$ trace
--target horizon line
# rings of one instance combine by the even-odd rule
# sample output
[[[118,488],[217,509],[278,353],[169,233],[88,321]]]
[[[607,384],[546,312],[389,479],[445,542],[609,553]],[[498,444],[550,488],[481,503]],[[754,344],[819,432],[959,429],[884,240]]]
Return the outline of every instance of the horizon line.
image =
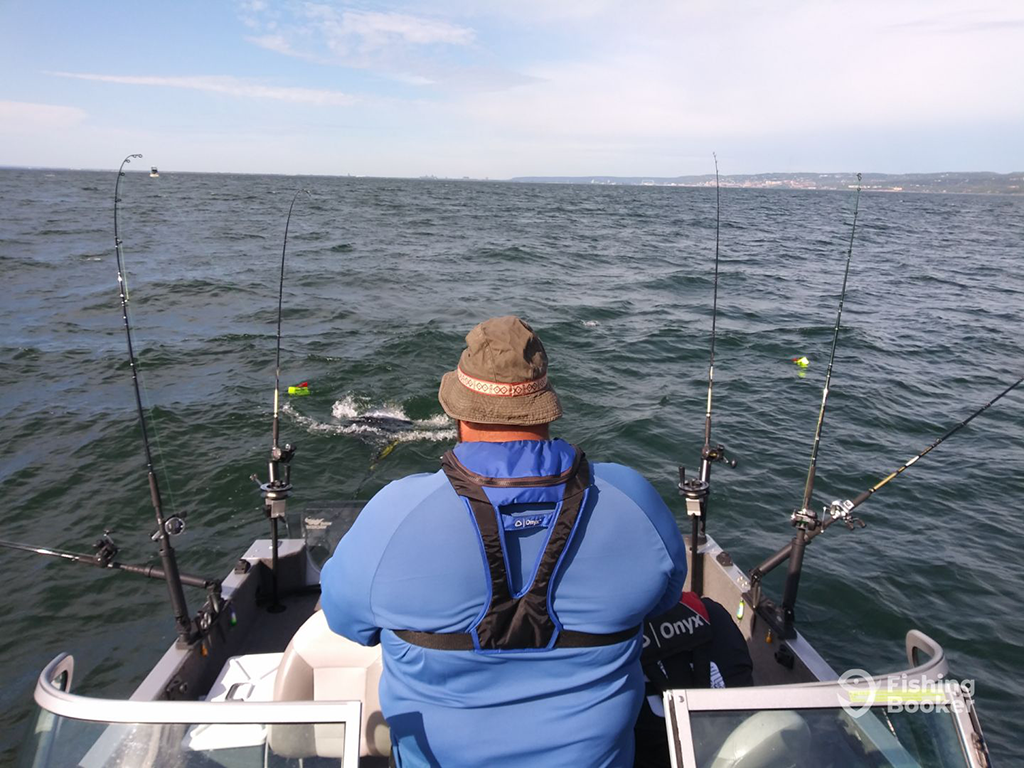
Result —
[[[434,174],[408,175],[333,173],[314,173],[262,171],[175,170],[172,166],[167,173],[196,174],[294,176],[308,176],[328,178],[352,178],[469,181],[514,181],[518,179],[637,179],[666,180],[688,178],[715,178],[715,173],[695,173],[671,175],[593,173],[589,174],[523,174],[509,177],[495,178],[484,176],[441,176]],[[1024,170],[1005,172],[982,170],[959,171],[955,170],[912,172],[861,171],[862,175],[889,176],[933,176],[947,174],[974,175],[989,175],[1003,177],[1019,175],[1024,176]],[[727,178],[774,175],[781,176],[819,175],[826,176],[857,175],[857,171],[804,171],[764,171],[741,173],[721,174],[719,178]],[[31,165],[17,165],[0,163],[0,169],[87,172],[107,172],[114,168]],[[141,168],[126,168],[125,172],[150,173]]]

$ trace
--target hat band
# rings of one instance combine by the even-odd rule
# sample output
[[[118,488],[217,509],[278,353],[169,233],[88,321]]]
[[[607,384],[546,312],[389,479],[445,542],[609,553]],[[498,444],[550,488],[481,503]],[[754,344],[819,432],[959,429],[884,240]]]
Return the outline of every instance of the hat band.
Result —
[[[488,396],[507,397],[519,397],[542,391],[547,388],[547,378],[546,374],[537,379],[519,383],[510,383],[494,382],[478,379],[468,375],[459,367],[457,371],[458,380],[464,386],[474,392]]]

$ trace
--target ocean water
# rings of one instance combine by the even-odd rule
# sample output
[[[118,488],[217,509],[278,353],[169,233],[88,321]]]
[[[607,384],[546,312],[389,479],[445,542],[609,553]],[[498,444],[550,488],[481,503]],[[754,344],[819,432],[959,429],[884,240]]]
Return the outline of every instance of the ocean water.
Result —
[[[555,430],[594,457],[640,468],[681,516],[675,485],[679,465],[698,467],[708,360],[715,226],[714,190],[306,177],[130,173],[123,179],[121,220],[138,354],[153,419],[166,507],[188,514],[188,531],[175,541],[183,571],[219,577],[267,526],[250,473],[264,473],[270,438],[277,276],[287,205],[300,185],[313,193],[298,200],[291,226],[284,303],[283,384],[310,383],[311,395],[286,399],[281,436],[297,445],[294,508],[368,495],[393,478],[434,468],[455,434],[435,399],[439,377],[455,365],[467,331],[485,317],[516,312],[541,332],[566,414]],[[82,551],[110,528],[125,562],[155,562],[152,520],[117,293],[112,224],[114,173],[0,170],[0,408],[6,443],[0,463],[4,539]],[[1020,197],[864,193],[817,475],[816,503],[856,496],[1024,373],[1024,201]],[[946,647],[954,677],[976,680],[978,707],[994,756],[1003,765],[1020,756],[1016,729],[1024,680],[1024,617],[1017,608],[1024,557],[1024,390],[1008,396],[857,510],[869,526],[852,534],[837,525],[808,548],[798,610],[799,627],[838,671],[858,666],[878,672],[904,667],[903,636],[918,627]],[[853,206],[849,193],[723,189],[713,437],[740,465],[715,470],[708,530],[747,570],[792,537],[788,514],[799,505],[831,339]],[[125,696],[174,637],[162,585],[0,548],[4,587],[0,592],[0,762],[8,761],[23,732],[37,672],[59,651],[73,652],[79,692]],[[789,360],[803,354],[812,362],[804,372]]]

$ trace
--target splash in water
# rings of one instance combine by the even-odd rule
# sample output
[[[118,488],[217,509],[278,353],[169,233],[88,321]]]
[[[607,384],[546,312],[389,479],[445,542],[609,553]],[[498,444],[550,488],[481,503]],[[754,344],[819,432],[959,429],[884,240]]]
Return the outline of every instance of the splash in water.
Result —
[[[422,420],[410,419],[400,405],[388,404],[373,406],[363,405],[351,394],[336,402],[332,405],[332,422],[323,422],[300,413],[288,402],[283,406],[282,411],[312,434],[345,435],[354,435],[372,442],[386,441],[392,442],[441,441],[456,439],[456,431],[452,421],[444,413]]]

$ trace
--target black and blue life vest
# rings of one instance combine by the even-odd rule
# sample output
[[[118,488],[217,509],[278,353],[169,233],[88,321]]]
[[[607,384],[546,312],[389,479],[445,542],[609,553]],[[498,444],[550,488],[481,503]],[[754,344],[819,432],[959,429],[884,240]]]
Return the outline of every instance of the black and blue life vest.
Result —
[[[608,634],[586,633],[563,628],[552,608],[553,588],[566,553],[576,533],[591,485],[589,465],[583,452],[573,445],[574,456],[570,466],[558,474],[533,477],[488,477],[469,470],[451,450],[441,458],[442,469],[453,488],[466,504],[478,535],[486,565],[489,601],[468,632],[444,633],[398,630],[394,633],[406,642],[430,649],[468,651],[486,653],[592,647],[612,645],[637,637],[639,626]],[[513,593],[504,544],[506,525],[514,529],[539,525],[550,529],[530,584],[518,593]],[[529,502],[555,504],[554,511],[544,515],[527,515],[504,519],[499,508],[484,491],[488,489],[530,489]]]

